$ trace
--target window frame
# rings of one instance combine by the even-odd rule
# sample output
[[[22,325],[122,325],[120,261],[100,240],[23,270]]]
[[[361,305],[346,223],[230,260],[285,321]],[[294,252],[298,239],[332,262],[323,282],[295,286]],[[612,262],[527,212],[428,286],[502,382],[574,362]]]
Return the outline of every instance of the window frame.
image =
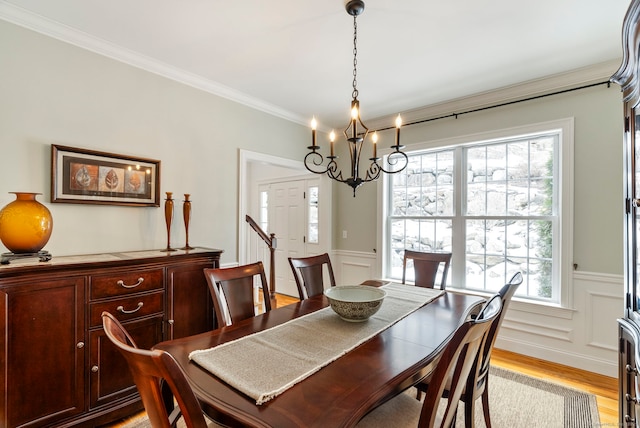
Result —
[[[538,306],[552,306],[564,308],[572,308],[573,270],[573,232],[574,158],[574,118],[570,117],[556,120],[453,137],[445,139],[421,142],[409,145],[406,152],[418,152],[430,150],[436,150],[494,142],[516,138],[524,138],[533,134],[560,130],[558,161],[555,166],[557,175],[558,214],[559,240],[554,239],[554,245],[557,245],[557,255],[553,260],[554,278],[554,288],[559,288],[559,298],[557,303],[523,298],[522,301]],[[389,233],[388,227],[390,175],[385,175],[384,179],[378,180],[378,228],[377,245],[381,250],[376,254],[381,277],[388,278],[390,250],[387,245]],[[454,221],[464,222],[465,218],[462,213],[462,196],[459,188],[464,178],[464,168],[458,168],[459,174],[455,181],[456,203]],[[464,273],[464,255],[454,254],[450,279],[456,282]],[[465,248],[458,240],[464,240],[464,236],[454,236],[453,247]],[[484,294],[476,290],[455,287],[455,291]],[[388,155],[391,150],[385,150],[380,154]],[[456,162],[463,160],[456,158]]]

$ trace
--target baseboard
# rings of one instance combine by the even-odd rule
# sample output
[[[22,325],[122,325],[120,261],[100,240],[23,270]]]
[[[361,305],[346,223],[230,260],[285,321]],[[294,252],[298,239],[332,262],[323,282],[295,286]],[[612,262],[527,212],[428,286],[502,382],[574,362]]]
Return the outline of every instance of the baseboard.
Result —
[[[567,352],[563,350],[546,347],[538,343],[520,341],[510,338],[497,338],[495,345],[497,348],[551,362],[581,369],[587,371],[611,377],[618,377],[618,364],[617,359],[612,361],[599,359],[588,355]]]

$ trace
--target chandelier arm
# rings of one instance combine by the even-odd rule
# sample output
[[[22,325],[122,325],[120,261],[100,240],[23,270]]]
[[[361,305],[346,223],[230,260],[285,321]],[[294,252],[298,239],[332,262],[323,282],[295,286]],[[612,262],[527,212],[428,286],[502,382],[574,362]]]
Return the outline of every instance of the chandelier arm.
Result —
[[[342,175],[342,171],[337,171],[336,175],[337,164],[334,168],[327,173],[330,178],[338,182],[343,183],[349,183],[350,179],[344,179]]]
[[[328,164],[326,168],[320,168],[322,169],[314,168],[321,166],[324,161],[324,157],[321,154],[314,150],[313,150],[307,154],[304,159],[304,164],[306,169],[311,172],[317,174],[323,174],[328,172],[332,162],[334,165],[335,163],[333,160]]]
[[[374,163],[378,167],[380,171],[389,174],[397,173],[403,171],[407,167],[408,163],[408,156],[403,151],[397,150],[389,154],[385,159],[385,163],[391,167],[395,167],[388,170],[378,163],[378,159],[374,159],[370,168],[371,171]],[[397,165],[403,165],[398,169]]]
[[[370,160],[372,161],[366,173],[365,177],[364,182],[368,182],[377,180],[381,174],[382,170],[378,164],[376,158],[371,158]]]

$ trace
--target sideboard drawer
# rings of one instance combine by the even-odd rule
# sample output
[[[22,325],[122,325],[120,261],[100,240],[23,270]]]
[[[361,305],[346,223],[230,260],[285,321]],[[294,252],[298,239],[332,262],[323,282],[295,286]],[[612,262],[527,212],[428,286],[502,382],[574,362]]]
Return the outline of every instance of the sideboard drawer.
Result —
[[[90,295],[90,300],[141,292],[163,288],[163,269],[154,269],[150,270],[119,270],[107,275],[91,276]]]
[[[102,301],[90,303],[90,327],[97,327],[102,326],[102,322],[101,315],[103,311],[109,312],[122,322],[158,313],[162,313],[164,308],[164,291],[158,291],[158,292],[125,297],[118,299]]]

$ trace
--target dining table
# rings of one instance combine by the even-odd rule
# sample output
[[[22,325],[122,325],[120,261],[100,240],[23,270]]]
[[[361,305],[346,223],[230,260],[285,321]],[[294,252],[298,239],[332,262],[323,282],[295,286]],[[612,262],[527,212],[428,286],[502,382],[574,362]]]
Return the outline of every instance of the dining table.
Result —
[[[445,291],[429,302],[408,314],[357,346],[262,404],[258,405],[255,400],[213,374],[191,359],[189,355],[233,343],[250,336],[270,331],[322,310],[330,305],[328,299],[321,294],[212,331],[159,343],[153,347],[170,353],[183,371],[202,407],[204,414],[227,426],[271,427],[351,427],[373,409],[416,384],[431,373],[437,364],[441,352],[465,317],[484,300],[482,297]],[[243,357],[260,367],[267,356],[257,352]]]

